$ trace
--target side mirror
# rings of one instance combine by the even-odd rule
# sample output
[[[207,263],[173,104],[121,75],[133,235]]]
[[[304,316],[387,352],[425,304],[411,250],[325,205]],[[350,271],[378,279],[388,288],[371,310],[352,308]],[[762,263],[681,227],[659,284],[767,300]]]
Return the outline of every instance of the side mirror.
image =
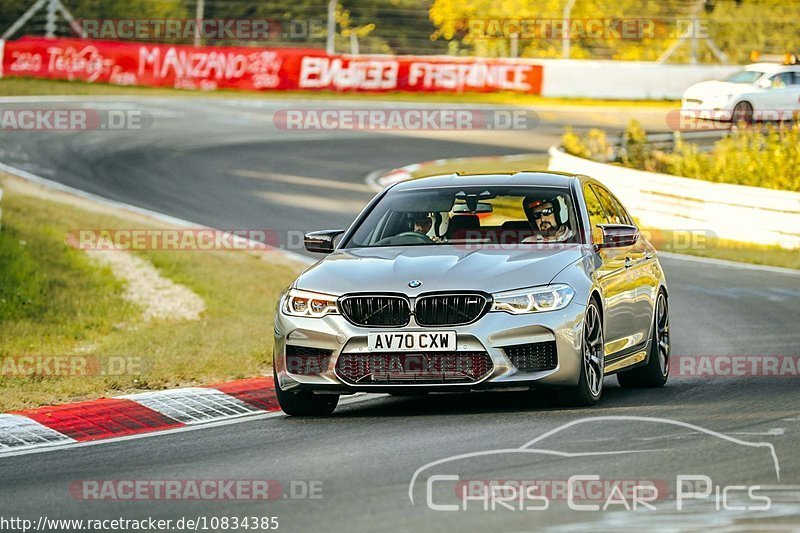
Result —
[[[345,230],[338,229],[340,230],[326,230],[311,232],[304,235],[304,244],[307,251],[319,253],[330,253],[334,251],[335,245],[335,239],[339,236],[343,234]]]
[[[768,89],[772,88],[772,79],[768,78],[762,78],[757,81],[756,85],[761,88]]]
[[[596,243],[598,248],[611,248],[631,246],[636,243],[639,237],[639,230],[634,226],[622,224],[604,224],[598,226],[602,231],[602,243]]]

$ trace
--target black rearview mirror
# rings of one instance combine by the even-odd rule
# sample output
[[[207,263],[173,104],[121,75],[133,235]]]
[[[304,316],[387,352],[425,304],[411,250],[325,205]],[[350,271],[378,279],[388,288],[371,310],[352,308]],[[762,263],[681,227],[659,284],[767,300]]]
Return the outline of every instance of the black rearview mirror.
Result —
[[[334,251],[335,245],[335,238],[343,234],[345,230],[338,229],[336,230],[326,230],[311,232],[304,235],[304,244],[307,251],[318,253],[330,253]]]
[[[604,224],[599,226],[602,231],[602,243],[595,243],[600,248],[611,248],[631,246],[636,243],[639,237],[639,230],[634,226],[622,224]]]

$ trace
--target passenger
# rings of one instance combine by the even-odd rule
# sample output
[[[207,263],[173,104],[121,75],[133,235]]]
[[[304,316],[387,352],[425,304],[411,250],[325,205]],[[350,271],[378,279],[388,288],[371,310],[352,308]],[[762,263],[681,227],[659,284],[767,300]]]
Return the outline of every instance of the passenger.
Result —
[[[560,215],[560,201],[558,197],[551,199],[542,199],[527,197],[523,201],[523,209],[532,228],[539,230],[536,235],[526,238],[522,241],[523,243],[538,242],[565,242],[573,236],[573,232],[569,227],[566,220],[561,220]]]

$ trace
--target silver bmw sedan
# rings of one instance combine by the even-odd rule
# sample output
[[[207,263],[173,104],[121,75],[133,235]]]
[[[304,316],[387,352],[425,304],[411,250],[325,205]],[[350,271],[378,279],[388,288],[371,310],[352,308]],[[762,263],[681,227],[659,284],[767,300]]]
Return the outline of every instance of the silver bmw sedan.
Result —
[[[508,174],[443,175],[404,182],[384,190],[369,203],[349,229],[318,231],[305,236],[307,250],[329,255],[302,273],[280,299],[275,319],[274,372],[278,400],[285,413],[298,416],[332,414],[341,395],[362,392],[405,394],[452,391],[541,389],[559,401],[572,405],[593,405],[601,398],[604,377],[615,374],[623,387],[661,387],[669,376],[670,345],[667,285],[654,248],[639,231],[629,213],[608,189],[590,177],[549,172],[521,172]]]

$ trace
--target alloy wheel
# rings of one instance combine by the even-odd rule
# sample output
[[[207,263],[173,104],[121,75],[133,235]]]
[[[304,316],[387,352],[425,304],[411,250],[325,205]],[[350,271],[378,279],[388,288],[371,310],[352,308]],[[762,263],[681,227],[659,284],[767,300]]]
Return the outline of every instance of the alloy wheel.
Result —
[[[662,292],[658,297],[657,301],[656,316],[656,340],[658,347],[658,353],[660,366],[662,375],[667,375],[669,369],[670,347],[669,316],[666,298]]]
[[[583,362],[586,379],[586,383],[590,393],[595,397],[599,396],[602,390],[602,386],[604,371],[603,367],[604,363],[604,347],[602,325],[597,307],[591,304],[587,309],[584,328],[583,351]]]

